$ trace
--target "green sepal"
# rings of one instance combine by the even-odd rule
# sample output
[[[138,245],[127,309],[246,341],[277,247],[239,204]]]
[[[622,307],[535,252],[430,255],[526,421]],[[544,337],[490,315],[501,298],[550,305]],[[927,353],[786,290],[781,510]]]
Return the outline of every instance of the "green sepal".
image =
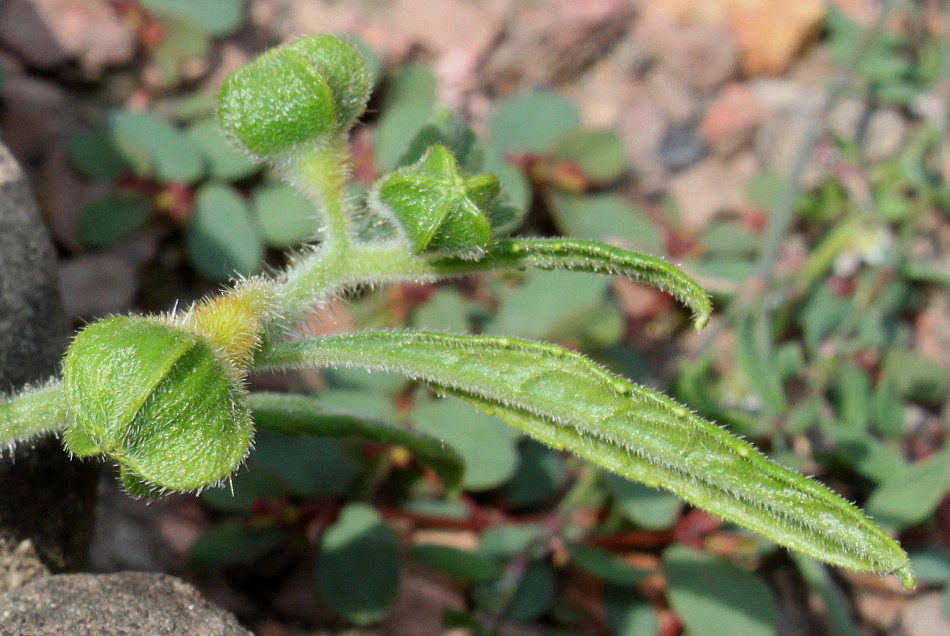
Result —
[[[151,318],[117,316],[92,324],[75,338],[64,361],[64,386],[66,401],[76,420],[67,429],[64,440],[68,450],[79,455],[107,454],[118,462],[125,473],[133,474],[153,492],[197,489],[224,479],[242,462],[250,447],[253,428],[242,380],[206,341],[189,331]]]
[[[123,465],[120,465],[120,481],[125,492],[131,496],[138,498],[153,499],[160,497],[163,493],[163,491],[146,481]]]
[[[336,130],[342,133],[348,131],[364,111],[372,89],[372,78],[362,55],[351,43],[329,35],[313,35],[301,38],[287,45],[288,50],[302,54],[321,75],[330,89],[336,112]]]
[[[221,125],[230,139],[260,158],[282,155],[307,145],[317,144],[329,136],[337,138],[348,130],[362,112],[371,89],[369,76],[361,55],[350,45],[333,37],[320,35],[307,37],[266,52],[253,62],[237,70],[226,78],[219,93],[218,114]]]
[[[492,242],[492,229],[487,214],[496,204],[500,191],[498,179],[492,175],[462,176],[456,159],[448,148],[438,144],[430,147],[418,162],[384,177],[375,185],[370,197],[370,204],[379,211],[389,212],[403,229],[414,254],[434,253],[465,258],[479,258]]]
[[[92,436],[83,429],[77,426],[69,426],[63,434],[63,443],[70,453],[78,457],[92,457],[102,454],[100,447]]]
[[[441,145],[447,147],[456,158],[461,170],[471,174],[481,171],[484,163],[484,152],[474,132],[452,109],[442,107],[437,109],[429,121],[416,135],[410,143],[409,147],[399,162],[399,167],[409,166],[419,161],[433,145]]]

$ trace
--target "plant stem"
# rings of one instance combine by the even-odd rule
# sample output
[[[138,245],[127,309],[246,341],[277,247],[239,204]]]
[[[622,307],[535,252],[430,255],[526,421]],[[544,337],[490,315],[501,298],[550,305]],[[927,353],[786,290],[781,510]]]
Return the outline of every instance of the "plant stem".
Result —
[[[322,143],[292,160],[283,171],[286,177],[311,199],[320,213],[324,224],[324,242],[340,247],[349,244],[351,237],[353,210],[346,196],[346,186],[350,171],[349,160],[348,139],[344,136],[340,136],[327,143]]]
[[[27,440],[45,433],[63,430],[70,418],[65,402],[61,383],[57,382],[38,389],[28,389],[0,403],[0,446],[9,445]]]

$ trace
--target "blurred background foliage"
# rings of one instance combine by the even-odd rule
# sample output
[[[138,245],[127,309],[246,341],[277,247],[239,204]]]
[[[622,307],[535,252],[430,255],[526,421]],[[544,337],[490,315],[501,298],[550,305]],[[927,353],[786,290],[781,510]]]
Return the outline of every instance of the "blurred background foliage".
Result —
[[[941,2],[607,1],[594,3],[544,2],[320,2],[316,0],[75,0],[97,42],[78,45],[45,1],[12,1],[0,11],[4,139],[28,167],[60,251],[66,303],[77,320],[129,309],[160,311],[208,293],[230,277],[276,269],[318,229],[309,203],[258,164],[228,146],[214,120],[215,89],[225,74],[255,53],[302,32],[344,32],[363,53],[377,83],[369,110],[353,137],[353,198],[362,197],[377,175],[397,167],[424,126],[451,120],[446,103],[476,129],[486,168],[499,176],[511,200],[529,211],[524,234],[575,236],[666,256],[699,279],[713,296],[718,314],[701,335],[667,296],[629,281],[559,272],[492,274],[437,286],[407,285],[363,291],[314,311],[305,330],[316,334],[367,327],[404,327],[505,334],[562,343],[641,383],[670,393],[704,416],[751,440],[781,462],[822,479],[902,538],[922,581],[918,592],[903,596],[890,581],[830,569],[682,504],[670,494],[619,479],[527,439],[500,421],[393,376],[352,371],[253,378],[252,387],[314,393],[325,405],[439,436],[465,459],[462,493],[451,498],[435,474],[403,447],[261,433],[249,462],[227,488],[124,515],[174,548],[149,566],[183,573],[259,633],[286,634],[359,625],[371,633],[426,634],[454,628],[478,634],[761,635],[774,634],[934,634],[950,629],[950,450],[950,200],[947,108],[950,97],[950,15]],[[42,53],[14,33],[42,29],[62,54]],[[93,553],[101,567],[129,567],[103,540]]]

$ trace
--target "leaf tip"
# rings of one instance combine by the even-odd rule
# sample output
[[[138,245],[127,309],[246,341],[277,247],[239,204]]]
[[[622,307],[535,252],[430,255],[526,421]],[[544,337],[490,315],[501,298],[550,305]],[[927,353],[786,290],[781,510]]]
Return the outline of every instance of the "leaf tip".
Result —
[[[911,591],[916,589],[916,584],[917,582],[916,575],[911,567],[908,563],[893,571],[892,573],[900,582],[905,590]]]

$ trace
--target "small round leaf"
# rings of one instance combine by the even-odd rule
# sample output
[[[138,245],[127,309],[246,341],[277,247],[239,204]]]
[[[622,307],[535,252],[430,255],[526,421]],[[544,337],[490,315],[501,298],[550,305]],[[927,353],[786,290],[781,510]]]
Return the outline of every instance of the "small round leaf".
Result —
[[[333,610],[354,623],[365,624],[376,622],[382,618],[395,598],[399,586],[400,567],[394,535],[373,508],[365,504],[351,503],[343,508],[336,522],[324,533],[319,552],[316,573],[316,585],[321,598]]]

